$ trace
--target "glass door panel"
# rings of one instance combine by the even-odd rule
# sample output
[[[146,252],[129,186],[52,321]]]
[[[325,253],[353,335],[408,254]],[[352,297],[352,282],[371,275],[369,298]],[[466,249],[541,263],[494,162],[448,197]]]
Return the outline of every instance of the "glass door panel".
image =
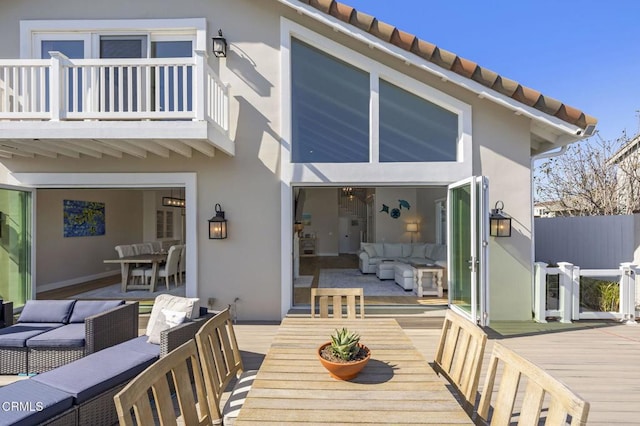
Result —
[[[448,218],[449,230],[448,234],[449,284],[449,303],[451,308],[469,319],[482,325],[488,325],[488,320],[487,249],[487,223],[488,219],[487,198],[486,194],[488,186],[486,178],[482,177],[473,177],[449,186],[448,203]]]
[[[188,67],[169,67],[159,69],[158,80],[156,82],[156,74],[152,73],[151,77],[152,81],[151,85],[152,105],[156,105],[156,85],[159,84],[158,91],[159,100],[157,104],[160,111],[192,111],[193,97],[193,77],[192,68]],[[185,41],[151,41],[151,58],[176,58],[193,57],[192,41],[187,40]]]
[[[14,189],[0,188],[0,298],[14,302],[14,307],[23,306],[26,300],[31,297],[31,239],[32,235],[31,224],[31,192]]]
[[[61,39],[40,37],[38,46],[40,50],[39,55],[40,59],[50,59],[51,57],[49,52],[56,51],[61,53],[70,59],[82,59],[87,57],[88,40],[83,38],[77,39]],[[84,103],[83,82],[83,69],[78,69],[75,77],[71,72],[67,78],[67,85],[68,103],[67,107],[69,111],[82,112]],[[50,97],[49,80],[49,69],[45,69],[45,110],[50,112],[49,95]],[[35,85],[37,88],[37,81]]]
[[[449,189],[449,240],[448,244],[449,250],[449,303],[463,311],[470,317],[472,312],[472,291],[470,261],[472,256],[471,251],[471,200],[472,194],[471,181]]]
[[[131,102],[131,111],[137,111],[138,83],[138,76],[134,69],[113,67],[105,69],[105,93],[101,94],[105,97],[105,110],[109,112],[129,112],[129,99]],[[147,36],[101,36],[100,41],[100,58],[110,59],[133,58],[145,58],[147,55]]]

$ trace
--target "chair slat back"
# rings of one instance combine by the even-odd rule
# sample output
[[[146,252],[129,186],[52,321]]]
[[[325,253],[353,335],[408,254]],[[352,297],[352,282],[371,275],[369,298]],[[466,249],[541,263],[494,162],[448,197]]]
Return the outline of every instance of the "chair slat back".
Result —
[[[534,364],[499,343],[495,343],[493,349],[478,409],[479,420],[487,424],[496,425],[509,424],[514,421],[514,415],[517,411],[519,424],[538,424],[543,412],[547,412],[545,424],[550,425],[568,424],[568,416],[572,416],[570,422],[572,426],[586,425],[590,405],[561,382]],[[494,390],[498,377],[498,366],[503,365],[500,381],[496,396]],[[527,378],[525,390],[518,390],[523,378]],[[515,406],[518,400],[522,400],[521,405]],[[495,395],[495,403],[490,403]]]
[[[237,342],[229,309],[227,308],[207,321],[195,335],[201,365],[203,370],[205,387],[209,398],[209,410],[214,421],[222,419],[220,408],[220,401],[222,394],[233,378],[238,376],[244,371],[244,367]]]
[[[464,398],[463,404],[468,412],[472,411],[475,404],[481,369],[487,338],[486,333],[473,323],[448,309],[445,316],[438,347],[435,355],[434,364],[436,371],[446,377],[449,382],[454,385]]]
[[[191,340],[174,350],[153,364],[128,383],[114,398],[120,425],[141,425],[152,424],[177,425],[179,420],[181,424],[192,425],[212,425],[211,417],[209,413],[204,384],[197,351],[196,343]],[[175,405],[172,395],[175,391]]]
[[[330,302],[333,309],[333,318],[343,318],[343,298],[346,303],[346,318],[353,319],[358,317],[356,307],[357,298],[359,298],[360,318],[364,318],[365,313],[364,308],[364,301],[363,288],[311,288],[311,317],[316,318],[316,299],[318,299],[318,309],[320,318],[329,318],[329,306]]]

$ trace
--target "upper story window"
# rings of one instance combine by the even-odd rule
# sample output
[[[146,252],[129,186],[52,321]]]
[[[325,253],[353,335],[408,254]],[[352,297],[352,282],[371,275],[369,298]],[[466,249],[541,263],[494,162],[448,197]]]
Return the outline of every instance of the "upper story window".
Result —
[[[458,122],[458,115],[384,80],[379,80],[379,162],[417,162],[456,161],[457,156]]]
[[[369,117],[370,81],[369,74],[346,63],[336,59],[294,38],[291,47],[292,56],[292,135],[294,143],[292,147],[292,158],[294,162],[305,163],[314,163],[369,162]]]
[[[438,162],[457,162],[459,157],[459,113],[432,102],[418,93],[407,90],[386,77],[382,78],[374,69],[369,71],[346,62],[292,36],[291,41],[291,162],[296,163]]]

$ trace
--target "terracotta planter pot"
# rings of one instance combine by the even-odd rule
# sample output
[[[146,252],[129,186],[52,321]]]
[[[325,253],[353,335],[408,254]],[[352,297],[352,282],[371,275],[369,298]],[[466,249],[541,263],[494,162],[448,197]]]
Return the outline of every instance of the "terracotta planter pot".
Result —
[[[342,380],[350,380],[356,377],[368,362],[371,356],[371,351],[365,346],[361,344],[357,344],[359,346],[367,351],[367,357],[361,360],[343,363],[334,362],[324,359],[321,355],[321,351],[327,346],[331,345],[331,342],[326,342],[318,347],[317,351],[317,355],[321,363],[328,371],[332,377]]]

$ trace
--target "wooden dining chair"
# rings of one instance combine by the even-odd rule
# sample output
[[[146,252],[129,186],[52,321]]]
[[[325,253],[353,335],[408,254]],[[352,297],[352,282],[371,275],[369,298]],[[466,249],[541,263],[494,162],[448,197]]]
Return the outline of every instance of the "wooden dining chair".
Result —
[[[186,425],[213,425],[209,412],[206,395],[195,341],[191,340],[177,348],[153,364],[128,383],[121,391],[114,396],[114,400],[120,425],[146,425],[159,424],[168,425],[180,423]]]
[[[477,417],[480,424],[501,425],[508,425],[515,421],[524,425],[537,425],[543,419],[545,425],[567,425],[570,417],[570,426],[586,425],[590,405],[572,391],[565,385],[531,362],[499,343],[495,343],[493,349],[478,409]],[[499,364],[503,365],[500,382],[495,393]],[[496,397],[494,404],[490,404],[494,396]],[[519,391],[520,385],[525,389]]]
[[[472,414],[475,405],[481,369],[487,338],[486,333],[475,324],[450,310],[447,309],[434,361],[434,369],[448,380],[456,389],[462,399],[461,403],[468,413]]]
[[[320,318],[329,318],[329,306],[331,305],[333,309],[333,318],[343,318],[343,298],[346,302],[346,319],[357,319],[356,300],[359,297],[359,316],[362,320],[365,316],[363,288],[311,288],[311,317],[316,318],[316,299],[318,299],[319,305],[318,311]]]
[[[205,388],[207,392],[209,408],[214,423],[230,424],[238,415],[240,410],[257,374],[256,370],[245,370],[237,342],[229,309],[227,308],[206,322],[195,335],[195,339],[204,376]],[[220,408],[222,394],[234,379],[236,380],[229,397],[224,407]]]

